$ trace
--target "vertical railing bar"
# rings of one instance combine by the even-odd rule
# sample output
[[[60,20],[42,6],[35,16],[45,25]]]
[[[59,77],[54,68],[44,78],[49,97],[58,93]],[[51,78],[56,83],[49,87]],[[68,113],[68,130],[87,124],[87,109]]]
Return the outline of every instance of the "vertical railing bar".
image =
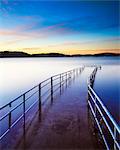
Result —
[[[71,70],[70,75],[71,79],[72,78],[72,74],[73,72]]]
[[[71,78],[71,70],[69,73],[69,78]]]
[[[68,85],[70,81],[70,72],[68,72]]]
[[[53,102],[53,77],[51,77],[51,102]]]
[[[75,68],[74,70],[74,78],[75,76]]]
[[[64,83],[64,78],[62,74],[62,88],[64,84],[63,81]]]
[[[41,82],[39,85],[39,111],[41,111]]]
[[[23,124],[24,136],[25,134],[25,121],[26,123],[25,118],[25,108],[26,110],[25,105],[25,94],[23,94]]]
[[[80,68],[78,70],[80,75]]]
[[[66,88],[67,86],[67,71],[66,73]]]
[[[60,95],[61,93],[61,73],[60,75]]]

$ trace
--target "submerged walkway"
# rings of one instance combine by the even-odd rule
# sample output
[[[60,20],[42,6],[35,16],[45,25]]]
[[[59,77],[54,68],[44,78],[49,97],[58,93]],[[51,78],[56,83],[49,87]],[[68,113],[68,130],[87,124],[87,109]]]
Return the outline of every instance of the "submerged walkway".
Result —
[[[88,77],[92,71],[93,70],[89,68],[85,68],[85,70],[77,77],[76,77],[74,81],[72,81],[71,85],[67,87],[63,93],[57,99],[53,100],[53,103],[44,117],[44,111],[42,116],[41,121],[38,121],[37,115],[34,122],[25,137],[20,144],[18,144],[16,148],[18,149],[22,149],[37,150],[35,149],[44,150],[55,150],[59,149],[64,150],[68,149],[72,150],[83,149],[92,149],[90,150],[102,149],[101,144],[98,140],[91,127],[91,121],[88,111],[86,98],[87,96],[87,85],[86,81]]]

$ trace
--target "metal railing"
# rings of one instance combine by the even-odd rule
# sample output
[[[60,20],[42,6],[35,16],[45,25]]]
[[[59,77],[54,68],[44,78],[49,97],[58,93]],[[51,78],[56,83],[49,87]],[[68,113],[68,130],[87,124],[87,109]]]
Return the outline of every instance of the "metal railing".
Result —
[[[23,118],[23,126],[25,126],[26,122],[26,114],[36,103],[38,106],[38,110],[42,111],[41,110],[41,106],[45,103],[45,99],[48,100],[46,99],[50,98],[52,103],[54,95],[54,94],[56,91],[56,90],[60,89],[60,93],[61,93],[62,87],[65,83],[67,86],[68,81],[74,77],[78,74],[81,73],[84,68],[85,67],[81,67],[81,68],[74,69],[60,74],[55,75],[43,81],[29,90],[24,93],[18,97],[11,101],[7,104],[0,108],[0,128],[2,125],[2,121],[4,121],[5,120],[5,123],[3,123],[8,125],[4,131],[1,131],[0,136],[0,141],[11,129],[12,128]],[[14,114],[13,116],[12,114],[16,109],[19,110],[15,113],[19,112],[21,114],[17,115],[16,119],[13,119]],[[43,100],[44,98],[44,102]],[[7,119],[7,122],[6,120]]]
[[[98,129],[99,129],[100,133],[101,136],[104,142],[107,149],[108,150],[112,149],[117,150],[115,149],[120,149],[119,139],[120,137],[120,128],[114,119],[101,100],[93,89],[93,85],[95,78],[96,73],[98,68],[96,67],[88,79],[87,83],[88,85],[88,105],[91,111],[96,124]]]

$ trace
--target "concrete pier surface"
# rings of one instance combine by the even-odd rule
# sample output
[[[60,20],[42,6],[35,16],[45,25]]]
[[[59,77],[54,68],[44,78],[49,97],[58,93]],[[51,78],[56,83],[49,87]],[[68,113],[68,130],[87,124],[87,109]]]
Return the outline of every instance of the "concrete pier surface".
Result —
[[[80,74],[73,80],[69,83],[62,93],[57,95],[57,97],[53,99],[53,103],[48,104],[48,108],[43,108],[40,114],[38,111],[36,115],[35,115],[33,123],[32,123],[24,136],[14,148],[22,150],[22,149],[37,150],[59,150],[57,149],[66,150],[81,150],[85,149],[86,150],[90,149],[91,150],[104,149],[102,142],[102,139],[98,138],[98,134],[96,133],[95,132],[92,121],[91,122],[90,112],[88,111],[87,102],[87,79],[93,69],[91,68],[85,68],[83,72]]]
[[[17,146],[18,149],[21,148],[29,149],[34,150],[34,149],[47,150],[52,150],[63,149],[61,150],[70,149],[70,150],[77,149],[92,149],[90,150],[97,149],[103,149],[102,144],[99,140],[97,136],[94,132],[90,116],[89,115],[87,104],[87,84],[86,82],[88,77],[92,70],[87,68],[78,76],[75,79],[65,90],[59,97],[54,100],[52,105],[44,118],[44,111],[43,114],[43,118],[45,119],[42,119],[42,111],[41,114],[41,121],[37,122],[36,122],[34,126],[32,124],[31,129],[27,134],[25,140],[20,143],[21,144]]]

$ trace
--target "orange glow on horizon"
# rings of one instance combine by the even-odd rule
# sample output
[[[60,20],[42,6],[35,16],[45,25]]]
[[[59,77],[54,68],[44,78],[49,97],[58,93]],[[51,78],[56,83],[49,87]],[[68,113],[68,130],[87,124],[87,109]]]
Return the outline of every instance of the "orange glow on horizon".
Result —
[[[9,51],[13,51],[24,52],[30,54],[34,54],[49,53],[58,53],[71,55],[78,54],[84,55],[88,54],[92,54],[107,53],[115,53],[120,54],[120,49],[103,49],[95,50],[97,49],[91,50],[63,50],[65,51],[61,50],[63,51],[59,50],[55,50],[51,51],[46,50],[42,50],[35,48],[36,49],[32,48],[24,48],[26,49],[21,50],[23,49],[11,50],[7,50]],[[5,49],[4,51],[6,51]]]
[[[93,50],[89,49],[67,49],[69,50],[63,49],[65,50],[61,49],[55,50],[57,49],[51,50],[36,48],[25,48],[21,50],[23,51],[30,54],[34,54],[49,53],[58,53],[71,55],[78,54],[84,55],[87,54],[91,54],[106,53],[119,53],[120,55],[120,49],[91,49]]]

